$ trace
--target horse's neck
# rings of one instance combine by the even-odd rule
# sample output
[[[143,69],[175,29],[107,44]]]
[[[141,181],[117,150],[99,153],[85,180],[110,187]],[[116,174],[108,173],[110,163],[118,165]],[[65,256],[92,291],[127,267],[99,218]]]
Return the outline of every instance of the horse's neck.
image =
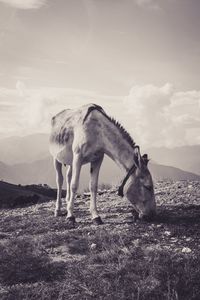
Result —
[[[116,127],[113,131],[113,127],[112,130],[111,129],[109,133],[107,130],[107,141],[105,141],[105,151],[109,156],[109,157],[117,163],[123,170],[127,172],[133,166],[134,160],[134,150],[132,146],[129,143],[121,134]]]

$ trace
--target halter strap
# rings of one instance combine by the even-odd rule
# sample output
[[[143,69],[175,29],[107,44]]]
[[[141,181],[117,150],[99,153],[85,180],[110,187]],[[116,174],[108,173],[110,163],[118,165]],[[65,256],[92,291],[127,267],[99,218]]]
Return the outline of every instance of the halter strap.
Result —
[[[134,162],[134,163],[130,169],[129,170],[127,174],[120,185],[118,189],[118,195],[122,197],[124,196],[123,189],[125,185],[131,174],[133,174],[137,168],[136,162]],[[137,149],[140,153],[140,149],[138,145],[136,145],[135,144],[134,149]]]
[[[122,197],[124,196],[123,190],[126,183],[132,173],[134,173],[137,167],[136,168],[135,162],[132,167],[130,169],[120,185],[118,189],[118,195]]]

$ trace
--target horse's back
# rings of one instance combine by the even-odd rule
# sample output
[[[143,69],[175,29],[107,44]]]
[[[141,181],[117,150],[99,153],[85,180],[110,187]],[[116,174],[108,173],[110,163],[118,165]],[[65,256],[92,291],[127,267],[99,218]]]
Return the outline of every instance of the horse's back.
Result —
[[[101,110],[100,106],[93,104],[89,104],[83,106],[76,110],[68,109],[62,111],[52,118],[52,125],[50,139],[50,151],[53,156],[58,158],[58,160],[66,164],[70,164],[73,157],[72,148],[73,144],[84,152],[86,156],[90,155],[90,149],[96,146],[96,148],[100,148],[99,144],[101,140],[99,135],[100,133],[100,124],[97,117],[95,117],[95,110]]]

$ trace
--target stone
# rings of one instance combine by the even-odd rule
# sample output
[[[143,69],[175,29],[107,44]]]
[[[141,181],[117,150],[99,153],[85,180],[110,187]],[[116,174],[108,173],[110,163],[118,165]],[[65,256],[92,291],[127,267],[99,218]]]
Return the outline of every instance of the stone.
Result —
[[[93,243],[92,243],[90,247],[91,250],[95,250],[97,248],[97,244]]]
[[[182,253],[191,253],[192,251],[189,247],[186,247],[182,248]]]

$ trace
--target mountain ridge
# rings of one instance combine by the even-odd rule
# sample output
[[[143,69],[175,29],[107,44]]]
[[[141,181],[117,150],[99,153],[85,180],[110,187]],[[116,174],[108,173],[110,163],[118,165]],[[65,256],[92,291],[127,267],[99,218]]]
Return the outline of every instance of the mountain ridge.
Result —
[[[21,137],[13,137],[2,139],[0,141],[0,179],[18,184],[34,184],[45,183],[55,188],[55,171],[53,167],[53,163],[52,158],[49,153],[48,146],[49,135],[42,133]],[[177,147],[173,149],[169,149],[164,147],[154,148],[150,148],[146,151],[151,159],[149,166],[155,181],[164,179],[179,180],[200,180],[200,177],[198,173],[200,166],[200,161],[199,157],[200,149],[200,145],[191,146]],[[117,165],[106,156],[100,170],[100,183],[115,185],[119,183],[125,174],[121,171]],[[80,189],[82,190],[88,186],[89,178],[89,165],[82,167],[80,182]],[[191,167],[192,164],[196,167]]]
[[[0,179],[6,181],[16,184],[47,184],[52,187],[56,187],[55,172],[52,159],[49,155],[49,157],[43,160],[39,160],[31,163],[27,163],[17,164],[10,166],[0,162]],[[172,180],[200,180],[200,176],[196,174],[189,172],[184,171],[180,169],[173,167],[150,163],[149,168],[152,174],[154,181],[167,179]],[[100,171],[99,182],[101,184],[109,184],[113,186],[118,185],[121,180],[125,174],[119,168],[116,164],[107,157],[105,158]],[[80,179],[80,190],[83,190],[87,188],[89,183],[89,164],[82,167]],[[65,169],[63,166],[63,175]]]
[[[200,145],[194,145],[192,146],[181,146],[173,148],[161,147],[154,147],[147,149],[150,158],[160,164],[176,167],[184,170],[190,172],[200,175]]]

